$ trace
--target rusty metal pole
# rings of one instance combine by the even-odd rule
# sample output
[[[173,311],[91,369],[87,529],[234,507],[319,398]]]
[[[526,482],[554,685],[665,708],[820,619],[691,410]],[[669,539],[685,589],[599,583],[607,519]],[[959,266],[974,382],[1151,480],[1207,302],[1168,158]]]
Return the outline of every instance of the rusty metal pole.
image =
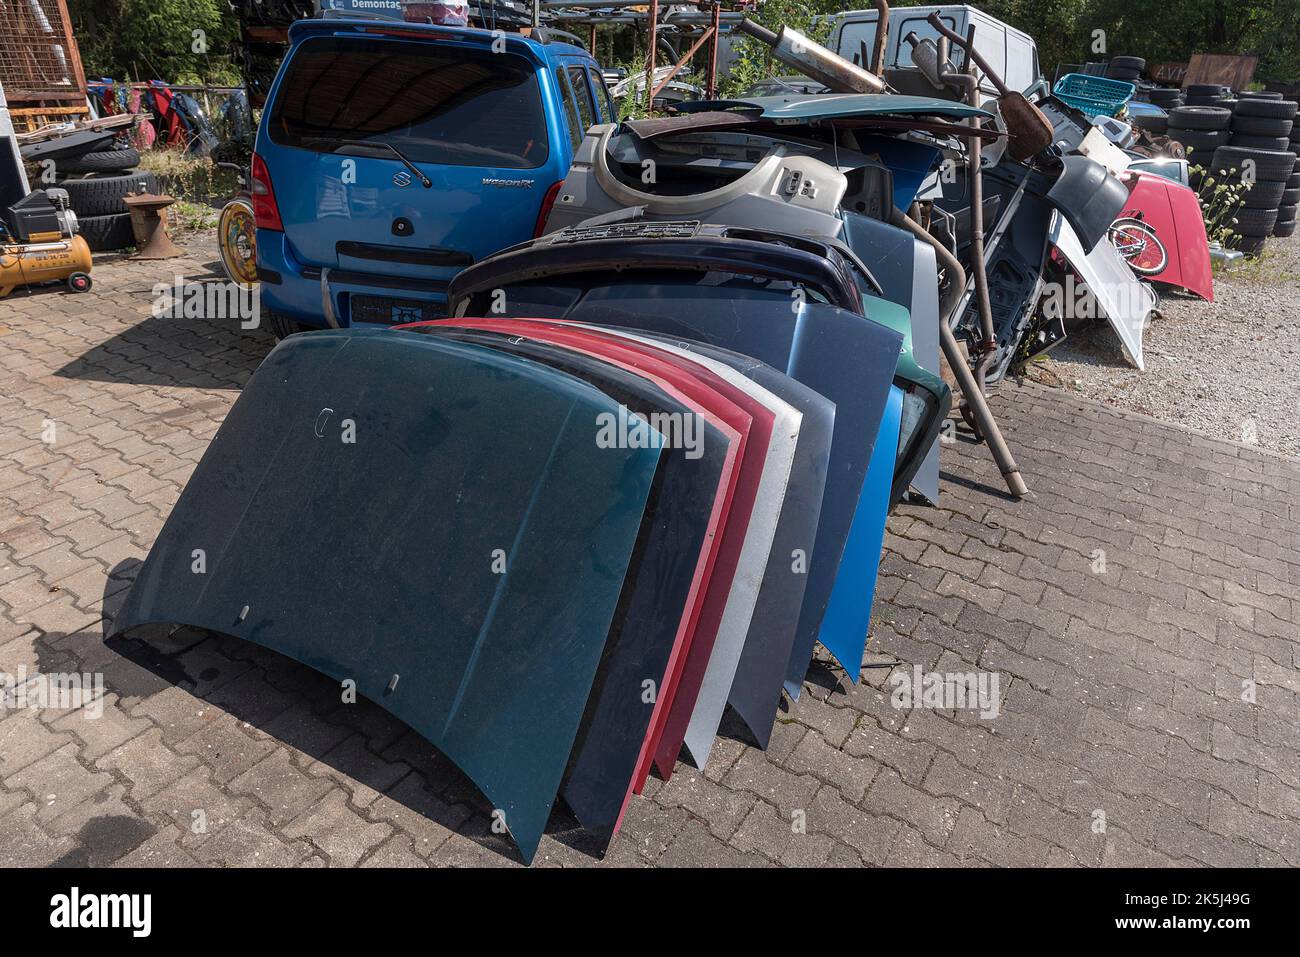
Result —
[[[710,37],[712,28],[710,27],[698,38],[690,48],[665,76],[664,80],[656,84],[651,96],[651,101],[664,88],[691,59],[706,40]]]
[[[714,0],[711,11],[711,26],[712,34],[709,44],[708,67],[706,85],[706,96],[710,99],[715,99],[717,90],[717,58],[720,35],[720,8],[721,0]]]
[[[589,51],[593,57],[596,57],[597,30],[597,25],[593,22],[590,27],[589,38]]]
[[[646,103],[647,113],[653,110],[653,95],[658,23],[658,0],[650,0],[649,9],[649,45],[645,78],[645,87],[647,96]]]

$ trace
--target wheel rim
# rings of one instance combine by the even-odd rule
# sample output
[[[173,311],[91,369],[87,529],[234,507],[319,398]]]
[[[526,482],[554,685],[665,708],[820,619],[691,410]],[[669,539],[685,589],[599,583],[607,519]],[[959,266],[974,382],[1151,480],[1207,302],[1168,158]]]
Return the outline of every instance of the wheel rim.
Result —
[[[1167,253],[1163,245],[1150,227],[1141,222],[1125,222],[1112,225],[1110,232],[1110,240],[1120,254],[1134,271],[1140,275],[1154,275],[1162,272],[1167,264]]]
[[[241,196],[229,201],[222,211],[219,226],[219,244],[224,269],[231,280],[249,288],[256,284],[256,227],[251,204]]]

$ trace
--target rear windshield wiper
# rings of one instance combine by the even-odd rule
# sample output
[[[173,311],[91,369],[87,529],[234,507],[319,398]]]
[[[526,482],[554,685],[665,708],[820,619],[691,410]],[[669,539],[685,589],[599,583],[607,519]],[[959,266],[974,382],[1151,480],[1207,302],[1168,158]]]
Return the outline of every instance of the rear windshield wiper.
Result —
[[[308,142],[327,144],[332,144],[335,150],[341,147],[377,148],[388,150],[402,163],[410,170],[426,189],[432,188],[433,183],[406,155],[390,142],[352,139],[319,138],[309,138]]]

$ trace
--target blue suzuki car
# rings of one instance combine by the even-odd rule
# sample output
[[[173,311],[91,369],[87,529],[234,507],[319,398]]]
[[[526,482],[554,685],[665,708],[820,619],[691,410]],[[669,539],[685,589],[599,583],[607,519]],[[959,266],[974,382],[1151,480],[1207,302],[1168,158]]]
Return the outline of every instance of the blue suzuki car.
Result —
[[[290,47],[263,110],[252,163],[252,187],[263,322],[279,337],[307,328],[411,322],[443,315],[448,281],[465,266],[538,234],[584,132],[593,124],[616,120],[595,59],[579,46],[502,32],[411,23],[337,19],[299,21],[289,29]]]

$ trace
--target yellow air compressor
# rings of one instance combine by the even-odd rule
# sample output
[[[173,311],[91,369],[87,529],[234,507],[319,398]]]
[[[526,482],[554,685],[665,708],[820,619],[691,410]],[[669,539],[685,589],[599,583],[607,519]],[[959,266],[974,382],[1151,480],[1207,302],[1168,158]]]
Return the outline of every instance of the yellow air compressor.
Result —
[[[0,299],[8,296],[15,288],[62,281],[74,292],[85,292],[91,288],[92,255],[87,243],[77,232],[76,214],[68,208],[68,195],[65,190],[52,188],[32,192],[7,209],[0,225]]]

